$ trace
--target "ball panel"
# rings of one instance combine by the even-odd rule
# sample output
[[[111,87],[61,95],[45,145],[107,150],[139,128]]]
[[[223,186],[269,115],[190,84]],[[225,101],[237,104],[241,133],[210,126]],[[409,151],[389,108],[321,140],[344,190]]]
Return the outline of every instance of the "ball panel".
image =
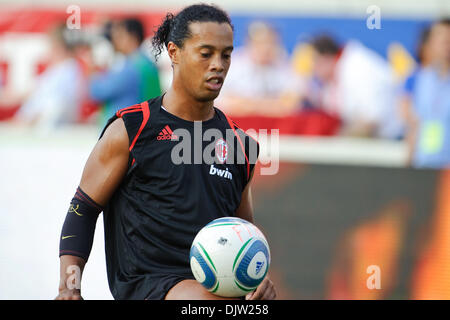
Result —
[[[219,284],[220,282],[218,279],[216,285],[212,290],[209,291],[212,293],[216,293],[219,288]]]
[[[227,223],[240,224],[240,223],[245,224],[252,224],[248,221],[237,217],[223,217],[214,220],[208,223],[205,227],[207,227],[211,226],[215,224]]]
[[[192,256],[190,260],[190,262],[191,268],[195,277],[198,282],[203,283],[206,279],[206,277],[205,272],[204,272],[202,267],[195,256]]]
[[[203,257],[196,245],[192,245],[190,253],[191,259],[191,268],[196,279],[199,282],[208,290],[212,289],[216,283],[216,275]]]
[[[235,223],[237,222],[234,217],[222,217],[224,218],[219,218],[212,221],[208,223],[205,227],[207,227],[214,224],[223,223],[232,222],[230,223]]]
[[[250,238],[242,245],[237,254],[234,260],[232,269],[233,271],[234,272],[236,264],[239,259],[244,251],[244,250],[253,238]]]
[[[246,288],[241,285],[235,280],[234,279],[235,284],[239,289],[243,291],[243,294],[246,294],[254,290],[254,288]]]
[[[235,226],[240,224],[238,223],[227,223],[223,222],[225,223],[218,223],[207,226],[206,228],[211,228],[223,226],[229,226],[227,225]]]
[[[266,255],[261,251],[260,251],[256,253],[256,254],[252,259],[247,268],[247,273],[251,278],[256,279],[264,278],[266,271],[268,265]]]
[[[215,271],[217,271],[217,270],[210,256],[203,246],[202,246],[200,242],[197,243],[197,244],[201,249],[208,260]]]
[[[267,270],[267,265],[269,261],[269,252],[267,247],[263,241],[258,239],[252,242],[250,246],[246,251],[241,260],[237,265],[235,274],[236,276],[236,280],[245,287],[252,288],[258,286],[265,276],[266,272],[262,273],[260,269],[257,273],[257,268],[261,268],[265,265],[265,270]],[[254,265],[255,270],[250,273],[247,272],[251,263]],[[258,273],[260,275],[256,278],[253,278],[251,275]],[[262,255],[259,254],[261,251]],[[258,259],[253,259],[256,257]]]

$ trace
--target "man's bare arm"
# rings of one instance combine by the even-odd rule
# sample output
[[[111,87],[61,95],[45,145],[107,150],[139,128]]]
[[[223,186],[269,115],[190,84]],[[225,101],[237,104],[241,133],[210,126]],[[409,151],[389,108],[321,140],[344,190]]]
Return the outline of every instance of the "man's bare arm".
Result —
[[[81,189],[91,197],[94,201],[103,206],[106,205],[109,199],[120,183],[128,167],[129,155],[129,141],[127,132],[123,120],[119,118],[108,127],[104,135],[97,143],[89,157],[85,166],[80,183]]]
[[[128,167],[129,155],[129,142],[128,135],[123,120],[119,118],[108,127],[103,136],[96,144],[85,165],[80,183],[80,188],[93,200],[102,206],[106,205],[112,195],[120,183]],[[68,255],[62,255],[60,258],[60,276],[59,293],[56,299],[63,300],[82,299],[81,294],[79,289],[73,289],[67,286],[67,281],[71,274],[66,272],[70,266],[75,266],[79,267],[80,273],[80,282],[82,272],[86,263],[84,259],[76,256]]]
[[[253,208],[252,199],[251,186],[249,181],[242,195],[241,202],[235,214],[238,217],[253,223]]]

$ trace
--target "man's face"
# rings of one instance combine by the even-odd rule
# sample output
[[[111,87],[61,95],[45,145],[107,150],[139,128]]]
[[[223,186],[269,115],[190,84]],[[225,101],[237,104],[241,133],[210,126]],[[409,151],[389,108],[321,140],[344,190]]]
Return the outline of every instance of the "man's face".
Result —
[[[432,27],[429,42],[429,48],[431,52],[434,62],[443,63],[450,63],[450,26],[443,24],[437,24]]]
[[[186,39],[182,48],[177,47],[171,56],[172,61],[174,65],[174,81],[177,81],[177,85],[183,86],[186,92],[195,99],[199,101],[210,101],[215,99],[219,94],[231,63],[231,53],[233,49],[233,32],[231,27],[228,23],[205,22],[196,22],[189,25],[191,36]]]
[[[264,29],[256,32],[249,40],[248,45],[252,59],[256,64],[263,65],[269,65],[275,62],[279,56],[280,50],[278,38],[276,33],[269,29]]]
[[[129,52],[130,38],[131,37],[125,28],[121,24],[116,22],[112,25],[111,32],[111,41],[115,51],[119,52],[120,53],[126,54]]]
[[[336,56],[331,54],[322,54],[315,52],[313,59],[313,73],[318,79],[324,83],[327,83],[333,80],[334,71],[336,63]]]

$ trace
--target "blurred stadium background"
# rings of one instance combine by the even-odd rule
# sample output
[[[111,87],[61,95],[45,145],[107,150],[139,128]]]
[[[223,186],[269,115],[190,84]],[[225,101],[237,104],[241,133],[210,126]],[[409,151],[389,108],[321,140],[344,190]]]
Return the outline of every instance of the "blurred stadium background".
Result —
[[[275,1],[225,0],[212,2],[229,11],[235,28],[235,48],[246,48],[251,37],[250,27],[255,20],[270,25],[279,37],[275,43],[284,53],[278,57],[288,63],[293,76],[295,103],[281,110],[276,103],[285,104],[284,97],[268,96],[266,101],[275,101],[270,111],[233,109],[231,99],[221,101],[234,119],[246,129],[278,129],[280,133],[278,151],[269,143],[262,143],[264,161],[281,161],[276,175],[262,175],[258,166],[254,194],[256,220],[268,237],[273,256],[272,275],[282,299],[450,299],[450,171],[443,165],[430,168],[415,166],[409,141],[409,117],[402,112],[404,84],[422,62],[418,49],[422,32],[434,21],[450,16],[450,2],[446,0],[418,0],[370,1],[363,0]],[[110,100],[94,96],[91,82],[96,73],[116,67],[118,59],[126,59],[126,54],[117,54],[105,34],[109,22],[131,17],[140,19],[144,26],[146,40],[140,48],[152,59],[149,37],[167,11],[174,11],[195,1],[171,0],[157,3],[152,1],[78,0],[74,10],[71,1],[44,1],[0,0],[0,299],[53,299],[57,294],[59,275],[58,245],[61,227],[70,201],[78,184],[84,164],[99,135]],[[389,101],[366,128],[353,128],[351,121],[359,120],[316,103],[310,92],[319,92],[315,75],[313,39],[326,33],[342,48],[346,43],[357,42],[374,68],[369,70],[387,70],[391,87],[387,89],[375,81],[376,76],[369,71],[362,76],[374,82],[354,83],[355,94],[366,86],[376,87],[380,91],[363,95]],[[73,15],[79,8],[80,28],[64,37],[64,41],[71,42],[71,58],[80,65],[81,77],[67,80],[69,85],[42,90],[33,101],[33,92],[39,91],[41,78],[48,76],[54,65],[50,30],[60,22],[74,24]],[[84,299],[111,299],[106,276],[102,218],[97,223],[93,250],[83,276],[82,292]],[[156,64],[162,92],[170,83],[170,63],[162,57]],[[381,289],[367,288],[368,266],[379,266],[381,273]],[[76,105],[65,108],[64,97],[83,96]],[[357,68],[367,64],[355,59],[349,62]],[[85,82],[78,93],[73,91],[78,81]],[[351,113],[365,114],[368,110],[350,109]],[[437,145],[436,138],[427,144],[432,150]],[[394,96],[384,98],[391,90]],[[70,119],[61,120],[69,113]]]

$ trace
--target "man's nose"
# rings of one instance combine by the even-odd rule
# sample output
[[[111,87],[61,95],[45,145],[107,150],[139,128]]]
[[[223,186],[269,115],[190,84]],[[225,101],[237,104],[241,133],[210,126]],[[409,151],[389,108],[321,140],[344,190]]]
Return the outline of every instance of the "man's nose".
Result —
[[[210,67],[211,71],[220,72],[224,71],[224,61],[221,56],[222,55],[216,54],[218,55],[214,55],[213,60],[212,58]]]

